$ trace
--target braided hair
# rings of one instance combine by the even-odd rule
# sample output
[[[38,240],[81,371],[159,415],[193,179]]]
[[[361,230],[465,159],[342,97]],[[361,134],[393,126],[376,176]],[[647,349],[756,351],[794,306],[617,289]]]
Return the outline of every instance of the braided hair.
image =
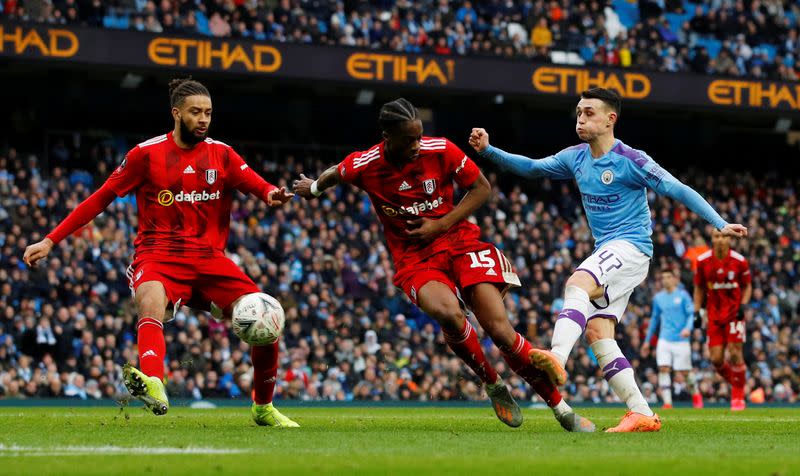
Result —
[[[418,119],[418,111],[409,101],[403,98],[400,98],[385,104],[381,108],[378,121],[380,126],[383,131],[388,131],[396,127],[401,123]]]
[[[182,104],[186,97],[194,95],[199,95],[206,96],[210,98],[210,94],[207,88],[201,83],[188,77],[186,78],[174,79],[170,81],[169,86],[170,103],[172,107],[178,107]]]

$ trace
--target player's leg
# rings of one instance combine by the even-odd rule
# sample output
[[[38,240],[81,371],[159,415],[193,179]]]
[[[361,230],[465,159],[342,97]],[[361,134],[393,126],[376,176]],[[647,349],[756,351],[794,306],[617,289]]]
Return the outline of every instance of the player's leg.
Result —
[[[565,288],[564,303],[555,325],[551,345],[551,351],[557,358],[562,368],[565,364],[575,344],[585,330],[591,307],[591,300],[602,297],[604,289],[594,277],[591,271],[579,267],[567,281]],[[581,266],[587,266],[586,262]]]
[[[731,379],[731,367],[729,363],[725,361],[725,355],[726,337],[724,333],[720,328],[725,327],[709,321],[707,329],[709,350],[709,358],[717,373],[725,379],[729,384]]]
[[[169,302],[165,286],[161,281],[151,280],[137,285],[135,290],[134,299],[139,316],[137,327],[137,339],[140,370],[129,364],[125,365],[123,371],[123,380],[131,395],[143,401],[147,407],[157,415],[163,415],[168,411],[169,405],[163,381],[164,375],[164,361],[166,350],[163,328],[163,323]]]
[[[418,304],[421,309],[439,323],[449,347],[466,363],[485,384],[492,384],[497,381],[498,375],[488,361],[481,347],[475,330],[469,322],[455,294],[449,285],[439,281],[432,280],[422,285],[418,292]]]
[[[592,349],[605,378],[612,391],[628,406],[628,411],[617,426],[606,430],[613,433],[623,432],[657,431],[661,429],[661,419],[651,410],[638,386],[630,363],[622,353],[614,337],[614,330],[617,324],[617,318],[611,317],[590,319],[586,327],[586,339]]]
[[[595,355],[606,379],[614,392],[627,406],[630,412],[648,417],[653,417],[654,413],[643,396],[636,383],[633,370],[631,364],[621,351],[615,339],[615,329],[617,322],[614,318],[594,318],[587,323],[586,335],[587,341]]]
[[[454,292],[455,286],[447,275],[437,270],[427,270],[416,274],[404,287],[410,286],[407,292],[421,309],[440,324],[447,344],[456,355],[461,358],[486,385],[486,390],[498,418],[506,424],[513,427],[521,426],[522,414],[518,405],[503,382],[487,359],[479,341],[475,330],[469,322]]]
[[[673,408],[672,399],[672,379],[671,381],[672,368],[668,366],[659,366],[658,382],[664,409],[669,409]]]
[[[693,405],[696,408],[702,408],[702,396],[693,373],[691,345],[689,341],[674,343],[673,347],[672,364],[673,371],[677,375],[681,375],[687,385],[687,389],[692,397]]]
[[[746,367],[743,356],[743,342],[729,342],[727,346],[728,357],[729,356],[731,396],[731,411],[740,411],[745,409],[745,394],[746,372]],[[737,321],[742,324],[741,321]]]
[[[663,408],[672,408],[672,385],[671,376],[673,361],[675,360],[673,344],[663,339],[659,339],[656,349],[656,363],[659,369],[658,380],[659,391],[663,404]]]
[[[138,286],[135,293],[135,304],[139,315],[139,319],[137,324],[138,338],[139,364],[143,373],[148,376],[153,376],[163,379],[164,375],[164,366],[165,344],[163,327],[168,301],[165,288],[161,281],[147,281]]]
[[[508,321],[502,295],[496,283],[483,282],[470,286],[464,290],[470,308],[474,313],[481,326],[499,348],[505,360],[513,371],[522,377],[547,404],[553,411],[560,424],[568,431],[585,432],[594,431],[595,427],[591,421],[576,414],[563,398],[555,385],[539,370],[532,365],[529,357],[533,347],[524,337],[515,331]]]
[[[274,343],[262,346],[250,346],[250,356],[253,367],[253,382],[251,414],[255,422],[261,426],[270,426],[280,428],[294,428],[300,426],[277,410],[272,403],[279,365],[279,339]],[[246,274],[234,263],[226,257],[220,257],[209,261],[201,270],[199,290],[208,301],[209,308],[216,307],[222,310],[223,319],[230,320],[235,306],[244,297],[252,293],[260,292],[258,288]]]

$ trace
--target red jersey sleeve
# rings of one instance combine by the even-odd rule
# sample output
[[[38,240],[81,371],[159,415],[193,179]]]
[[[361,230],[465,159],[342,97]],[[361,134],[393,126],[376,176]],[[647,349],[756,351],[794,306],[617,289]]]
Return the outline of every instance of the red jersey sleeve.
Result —
[[[747,260],[740,261],[739,283],[742,288],[750,284],[751,282],[751,276],[749,264]]]
[[[338,164],[337,171],[342,182],[352,184],[358,186],[360,176],[367,159],[364,159],[365,153],[363,152],[353,152]]]
[[[250,193],[264,201],[268,201],[268,194],[277,187],[269,183],[249,167],[242,157],[237,153],[231,147],[227,147],[229,160],[228,165],[229,187],[237,189],[245,193]]]
[[[481,172],[477,165],[457,146],[448,140],[446,141],[445,160],[446,172],[451,173],[454,180],[459,186],[465,188],[471,186],[480,175]]]
[[[144,154],[139,146],[136,146],[127,153],[124,159],[109,177],[106,182],[106,186],[112,190],[117,196],[124,197],[139,187],[146,177]]]

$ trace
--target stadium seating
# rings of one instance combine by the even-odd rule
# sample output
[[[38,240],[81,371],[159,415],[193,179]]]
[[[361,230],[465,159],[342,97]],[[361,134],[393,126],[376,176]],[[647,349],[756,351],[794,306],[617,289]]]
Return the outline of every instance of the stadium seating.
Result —
[[[796,60],[799,53],[797,42],[787,42],[790,30],[799,31],[796,19],[800,6],[795,2],[778,2],[780,8],[761,3],[756,13],[736,11],[734,2],[694,2],[687,0],[668,11],[662,10],[664,3],[615,0],[597,3],[557,1],[553,2],[511,3],[476,2],[468,8],[465,0],[443,2],[357,2],[351,11],[343,6],[340,12],[335,2],[200,2],[192,9],[184,2],[166,0],[159,2],[138,2],[122,7],[116,2],[102,2],[100,14],[92,8],[68,7],[68,2],[42,8],[35,17],[24,9],[24,2],[7,2],[14,8],[0,12],[0,19],[45,22],[53,24],[80,24],[115,29],[132,29],[156,32],[242,37],[263,41],[295,42],[375,48],[412,53],[514,56],[531,60],[576,64],[576,54],[586,60],[618,67],[619,50],[623,48],[643,49],[642,55],[632,51],[633,64],[625,67],[680,72],[691,71],[690,51],[696,46],[705,46],[712,60],[726,47],[740,67],[719,72],[713,66],[704,72],[755,76],[768,79],[797,81]],[[748,46],[768,52],[769,64],[751,60],[748,52],[736,46],[736,35],[745,35]],[[533,41],[534,28],[544,17],[549,34],[537,35],[550,44],[538,44]],[[707,25],[700,31],[691,30],[698,5],[707,17]],[[676,46],[677,60],[662,53],[669,45]],[[570,26],[577,27],[583,41],[571,39]],[[753,24],[753,30],[747,31],[735,26],[740,21]],[[446,39],[446,47],[436,48],[439,38]],[[654,17],[659,28],[647,24]],[[786,68],[774,62],[781,57]],[[650,57],[659,58],[660,64],[649,61]],[[724,10],[729,20],[719,19]],[[77,12],[70,16],[69,8],[77,8]],[[257,24],[264,32],[255,33]],[[611,48],[618,54],[606,54]],[[668,30],[657,31],[666,24]],[[626,39],[635,40],[632,47]]]

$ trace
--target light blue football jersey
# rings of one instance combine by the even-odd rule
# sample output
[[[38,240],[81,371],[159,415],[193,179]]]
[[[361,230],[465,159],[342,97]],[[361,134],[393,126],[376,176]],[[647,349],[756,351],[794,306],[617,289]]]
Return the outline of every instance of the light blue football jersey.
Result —
[[[654,298],[650,323],[644,342],[648,342],[658,328],[659,338],[671,342],[688,342],[690,337],[683,337],[679,334],[685,329],[691,331],[693,324],[694,303],[686,290],[676,288],[672,293],[662,291],[656,294]]]
[[[653,254],[651,218],[647,197],[647,188],[682,202],[689,208],[720,230],[728,223],[695,191],[682,183],[659,165],[643,151],[630,148],[620,140],[616,140],[614,145],[606,155],[593,159],[588,143],[580,144],[563,150],[552,156],[536,160],[516,154],[511,154],[492,146],[481,152],[482,156],[518,175],[531,178],[548,177],[555,179],[575,179],[579,189],[590,228],[597,248],[610,241],[617,240],[627,240],[648,256]]]

